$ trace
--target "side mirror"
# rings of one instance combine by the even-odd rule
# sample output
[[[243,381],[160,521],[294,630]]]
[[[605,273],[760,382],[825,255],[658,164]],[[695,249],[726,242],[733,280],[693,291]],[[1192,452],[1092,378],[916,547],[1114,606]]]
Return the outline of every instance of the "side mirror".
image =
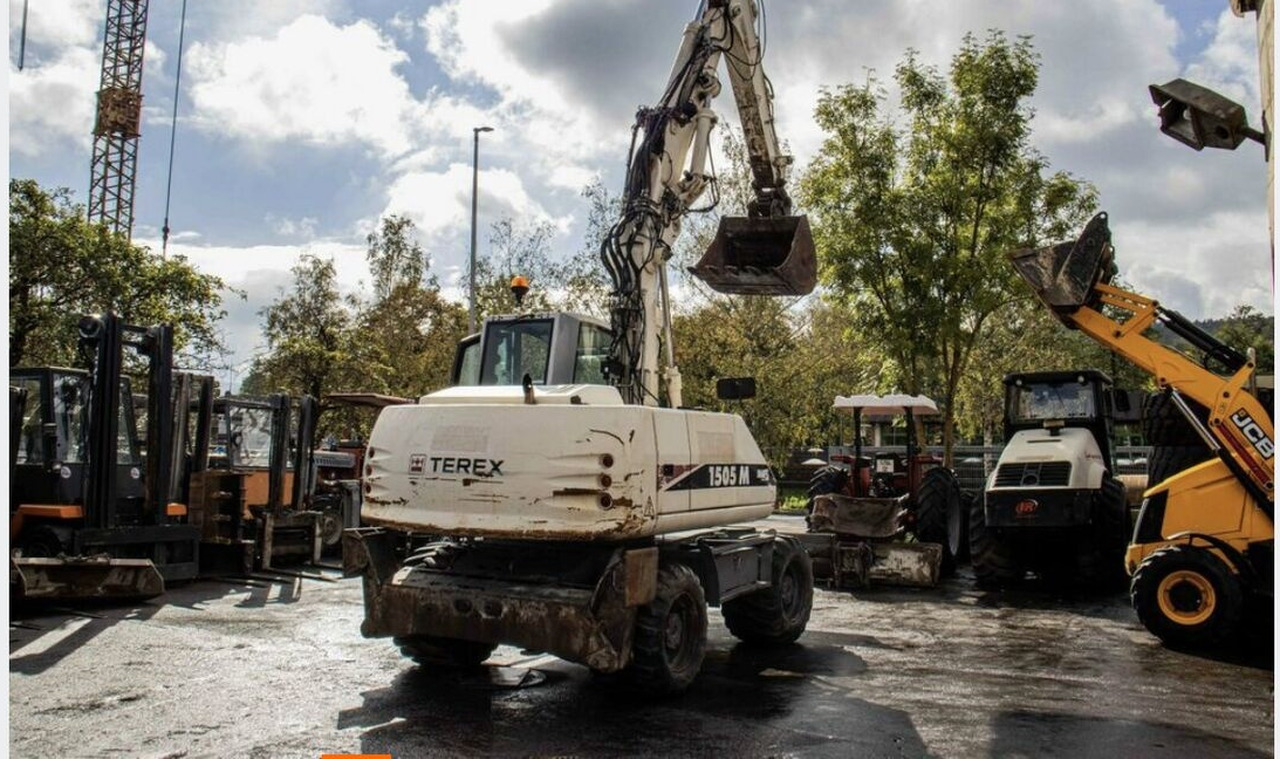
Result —
[[[718,400],[744,400],[754,398],[756,394],[756,383],[754,377],[744,377],[740,378],[722,378],[717,380],[716,391]]]
[[[1160,129],[1163,133],[1198,151],[1206,147],[1235,150],[1246,137],[1265,144],[1263,134],[1248,126],[1244,107],[1209,89],[1181,79],[1177,79],[1162,85],[1150,85],[1149,89],[1153,102],[1159,107]]]

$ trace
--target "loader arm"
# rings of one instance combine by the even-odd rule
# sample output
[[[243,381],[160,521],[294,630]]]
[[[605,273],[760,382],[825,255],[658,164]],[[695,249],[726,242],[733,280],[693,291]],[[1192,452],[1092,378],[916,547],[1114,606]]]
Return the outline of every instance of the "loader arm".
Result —
[[[1156,300],[1111,285],[1113,253],[1105,214],[1098,214],[1075,243],[1065,243],[1035,250],[1020,250],[1009,254],[1013,265],[1050,310],[1068,326],[1081,331],[1152,375],[1159,387],[1192,399],[1209,410],[1207,444],[1214,449],[1269,516],[1272,512],[1274,496],[1274,434],[1272,417],[1250,391],[1255,363],[1206,334],[1189,332],[1188,322],[1180,315],[1162,308]],[[1228,369],[1224,376],[1214,372],[1183,354],[1144,335],[1159,320],[1190,339]],[[1104,306],[1117,312],[1117,319],[1105,314]]]

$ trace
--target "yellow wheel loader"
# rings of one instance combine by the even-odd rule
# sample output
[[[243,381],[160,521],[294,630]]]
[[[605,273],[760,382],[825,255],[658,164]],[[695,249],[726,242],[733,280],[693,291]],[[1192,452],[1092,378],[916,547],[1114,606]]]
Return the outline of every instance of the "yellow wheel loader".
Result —
[[[1106,213],[1100,213],[1089,223],[1078,240],[1035,250],[1021,250],[1009,254],[1014,267],[1065,326],[1081,331],[1152,374],[1158,384],[1213,453],[1213,457],[1149,485],[1125,559],[1131,581],[1131,600],[1140,620],[1155,635],[1172,647],[1198,648],[1222,645],[1240,633],[1246,605],[1253,598],[1271,614],[1273,591],[1274,437],[1272,411],[1257,400],[1253,360],[1217,340],[1177,313],[1144,296],[1112,286],[1114,255]],[[1158,322],[1205,354],[1202,362],[1153,340],[1146,332]],[[1207,422],[1191,410],[1189,401],[1207,409]]]

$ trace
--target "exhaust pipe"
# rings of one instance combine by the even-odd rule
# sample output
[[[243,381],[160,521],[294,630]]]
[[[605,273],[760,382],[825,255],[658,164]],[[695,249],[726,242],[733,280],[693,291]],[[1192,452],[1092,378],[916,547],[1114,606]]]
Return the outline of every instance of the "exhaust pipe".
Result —
[[[687,270],[720,293],[777,296],[795,296],[809,294],[817,284],[817,266],[814,242],[806,215],[776,217],[722,217],[715,238],[697,264]]]
[[[1096,306],[1098,297],[1093,288],[1098,284],[1108,284],[1117,272],[1107,214],[1103,212],[1097,214],[1087,225],[1078,240],[1036,249],[1022,249],[1008,254],[1011,262],[1019,274],[1031,287],[1039,299],[1066,323],[1064,317],[1087,305]]]

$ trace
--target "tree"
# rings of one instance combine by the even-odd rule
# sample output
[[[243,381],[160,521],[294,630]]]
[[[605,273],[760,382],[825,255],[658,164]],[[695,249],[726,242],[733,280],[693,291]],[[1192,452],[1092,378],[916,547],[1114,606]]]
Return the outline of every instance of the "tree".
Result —
[[[366,362],[360,369],[366,383],[361,389],[414,397],[447,385],[456,343],[466,335],[467,311],[441,296],[437,279],[430,273],[428,257],[414,238],[415,226],[406,217],[391,215],[382,220],[379,230],[368,236],[367,259],[374,279],[373,299],[359,303],[355,321]]]
[[[942,406],[945,457],[951,461],[957,399],[975,350],[1005,310],[1031,295],[1004,258],[1007,251],[1065,238],[1086,220],[1096,204],[1094,188],[1064,173],[1047,174],[1048,161],[1029,146],[1032,112],[1027,102],[1036,89],[1039,62],[1030,42],[1024,37],[1012,42],[995,30],[981,42],[967,34],[946,78],[909,51],[895,72],[905,119],[881,110],[885,97],[872,76],[864,86],[845,85],[821,94],[815,118],[829,137],[801,180],[801,197],[811,216],[822,263],[821,275],[832,296],[850,306],[861,335],[872,336],[895,365],[905,393],[930,393]]]
[[[214,326],[225,314],[221,307],[224,282],[217,277],[200,273],[181,255],[167,259],[87,221],[82,206],[73,203],[70,189],[44,190],[31,179],[10,179],[9,315],[10,365],[70,365],[76,361],[76,324],[82,314],[112,312],[129,322],[141,324],[172,323],[175,328],[175,348],[185,352],[188,361],[204,364],[222,349]]]
[[[1250,305],[1244,304],[1237,306],[1217,330],[1216,337],[1228,345],[1242,352],[1252,347],[1256,352],[1256,371],[1260,374],[1270,374],[1274,372],[1274,317],[1266,316]]]
[[[336,273],[332,260],[305,254],[292,269],[294,281],[291,289],[262,311],[267,354],[255,361],[241,391],[252,394],[281,391],[297,394],[305,393],[319,399],[361,373],[356,367],[358,352],[367,344],[354,334],[352,315],[340,297],[336,282]]]

